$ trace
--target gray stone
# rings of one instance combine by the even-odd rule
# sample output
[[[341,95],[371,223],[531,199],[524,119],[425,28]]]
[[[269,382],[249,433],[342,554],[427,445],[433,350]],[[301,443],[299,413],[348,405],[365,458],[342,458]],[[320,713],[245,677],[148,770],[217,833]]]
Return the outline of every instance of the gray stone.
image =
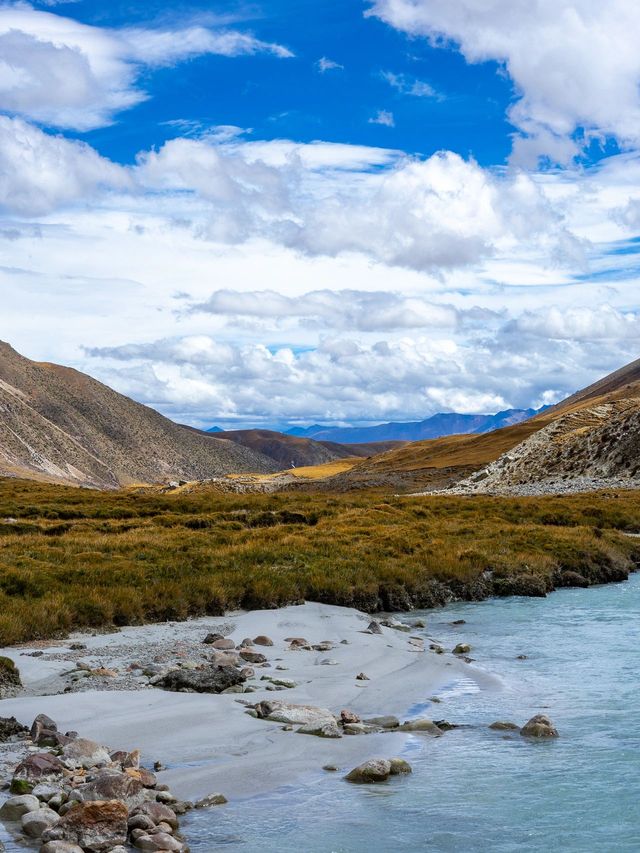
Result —
[[[175,853],[179,853],[186,850],[185,845],[177,839],[170,835],[162,832],[151,835],[142,835],[135,840],[135,847],[141,850],[150,853],[156,853],[156,851],[175,851]]]
[[[298,733],[306,734],[324,738],[332,739],[341,738],[342,734],[335,721],[333,722],[311,722],[304,725],[297,729]]]
[[[215,793],[207,796],[195,803],[195,809],[203,809],[225,804],[229,801],[227,799],[223,794]]]
[[[83,849],[77,845],[73,843],[61,840],[47,841],[40,849],[39,853],[83,853]],[[118,848],[114,848],[108,853],[120,853]],[[124,848],[120,848],[125,853]]]
[[[401,725],[397,717],[390,715],[384,715],[382,716],[369,718],[362,721],[366,724],[379,727],[385,729],[396,729]]]
[[[453,650],[453,653],[457,655],[464,655],[468,654],[471,650],[471,645],[464,643],[458,643]]]
[[[358,766],[349,772],[345,778],[347,781],[358,784],[368,784],[386,781],[391,774],[391,762],[386,759],[371,759]]]
[[[268,637],[264,635],[260,635],[253,639],[253,644],[257,645],[269,647],[274,645],[273,641]]]
[[[520,727],[516,724],[512,722],[506,721],[496,721],[489,726],[490,729],[501,731],[512,731],[519,730]]]
[[[106,748],[94,741],[84,738],[77,738],[64,746],[62,754],[66,764],[71,767],[81,767],[85,769],[90,769],[102,765],[108,765],[111,761],[110,756]]]
[[[212,665],[193,671],[182,669],[173,670],[165,675],[158,683],[162,688],[173,691],[188,691],[202,693],[221,693],[228,688],[243,683],[245,679],[238,668],[231,666],[220,666]]]
[[[398,757],[389,758],[390,766],[390,775],[406,775],[412,773],[412,766],[405,760]]]
[[[59,815],[51,809],[47,808],[41,808],[37,810],[28,812],[23,815],[21,819],[22,831],[30,838],[37,839],[41,837],[44,831],[52,827],[60,821]]]
[[[537,738],[555,738],[559,736],[556,728],[548,716],[540,714],[530,719],[522,728],[519,733],[523,736]]]
[[[259,718],[266,719],[287,724],[304,725],[311,723],[319,725],[327,723],[336,723],[335,716],[327,709],[307,705],[293,704],[271,700],[265,700],[255,705],[255,710]]]
[[[424,718],[404,722],[399,728],[400,731],[416,732],[421,733],[426,733],[437,737],[442,735],[442,731],[432,720],[425,718]]]
[[[0,818],[4,821],[19,821],[25,813],[36,811],[41,808],[40,802],[35,795],[23,795],[9,798],[0,808]]]

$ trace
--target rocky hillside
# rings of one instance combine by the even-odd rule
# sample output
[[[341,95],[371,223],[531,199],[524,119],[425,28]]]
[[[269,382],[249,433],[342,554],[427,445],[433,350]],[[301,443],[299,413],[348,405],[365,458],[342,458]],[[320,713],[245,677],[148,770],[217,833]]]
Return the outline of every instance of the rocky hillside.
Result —
[[[59,365],[33,362],[21,356],[8,344],[0,342],[0,475],[14,476],[102,488],[112,488],[137,482],[156,482],[168,479],[202,479],[233,472],[270,472],[278,468],[272,460],[249,449],[176,424],[149,408],[135,402],[82,373]]]
[[[372,456],[403,445],[405,443],[392,441],[363,444],[344,444],[317,440],[269,430],[253,429],[249,430],[218,431],[214,433],[216,438],[229,440],[270,458],[275,461],[280,469],[286,469],[321,465],[340,459]]]
[[[629,481],[640,488],[640,472],[634,458],[640,446],[638,423],[640,404],[640,359],[573,395],[561,403],[524,422],[482,435],[459,435],[413,443],[361,462],[334,480],[332,487],[340,490],[370,486],[391,487],[400,491],[437,490],[452,487],[461,492],[507,492],[532,493],[586,490]]]

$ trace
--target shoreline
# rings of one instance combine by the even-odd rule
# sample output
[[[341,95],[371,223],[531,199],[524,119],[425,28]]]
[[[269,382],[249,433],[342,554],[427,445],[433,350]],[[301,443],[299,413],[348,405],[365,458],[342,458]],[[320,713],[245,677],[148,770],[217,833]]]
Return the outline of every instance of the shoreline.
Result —
[[[336,715],[346,708],[363,718],[392,714],[407,721],[410,709],[419,704],[436,716],[437,703],[430,709],[429,700],[443,684],[457,677],[473,679],[486,690],[499,685],[499,679],[454,656],[421,649],[411,633],[384,626],[381,634],[365,633],[371,617],[349,608],[310,603],[280,609],[202,618],[185,622],[125,628],[115,634],[73,634],[67,644],[53,643],[0,650],[0,654],[12,657],[22,674],[25,689],[19,697],[0,700],[0,716],[14,716],[28,724],[39,713],[45,713],[58,721],[62,730],[76,730],[105,744],[141,749],[143,761],[150,765],[159,760],[168,768],[158,775],[182,799],[196,799],[215,792],[235,799],[268,793],[330,763],[346,770],[373,756],[401,754],[409,737],[429,737],[394,731],[330,739],[283,730],[283,724],[250,717],[238,701],[255,703],[266,699],[326,708]],[[206,634],[217,630],[236,642],[265,633],[275,645],[260,648],[272,666],[255,668],[256,678],[249,682],[256,692],[237,694],[175,693],[141,684],[126,690],[112,690],[133,660],[152,652],[174,646],[177,661],[196,663],[198,654],[206,656],[212,647],[201,644]],[[80,663],[118,675],[101,677],[104,689],[83,689],[93,677],[73,686],[74,692],[51,694],[51,689],[60,688],[70,668],[81,657]],[[289,650],[285,637],[303,637],[313,644],[329,641],[333,648],[322,651]],[[297,686],[276,691],[270,681],[261,681],[263,675],[291,680]],[[79,654],[68,647],[78,643],[86,646]],[[355,675],[365,672],[369,680],[359,682]]]

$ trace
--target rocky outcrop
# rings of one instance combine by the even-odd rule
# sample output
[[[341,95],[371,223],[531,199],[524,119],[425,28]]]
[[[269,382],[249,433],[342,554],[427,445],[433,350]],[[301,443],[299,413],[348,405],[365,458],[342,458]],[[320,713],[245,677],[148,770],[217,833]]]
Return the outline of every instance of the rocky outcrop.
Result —
[[[15,695],[21,686],[20,674],[13,661],[9,657],[0,656],[0,699]]]

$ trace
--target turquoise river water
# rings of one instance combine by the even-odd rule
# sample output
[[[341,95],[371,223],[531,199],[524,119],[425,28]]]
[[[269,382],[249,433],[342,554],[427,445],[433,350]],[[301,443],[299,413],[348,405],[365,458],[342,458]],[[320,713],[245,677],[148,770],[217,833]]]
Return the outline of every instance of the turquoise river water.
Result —
[[[183,825],[193,852],[292,853],[384,853],[388,851],[449,853],[557,851],[564,853],[623,853],[640,850],[640,577],[637,573],[629,582],[588,589],[561,590],[545,599],[512,598],[449,606],[441,610],[423,612],[429,625],[423,633],[449,647],[462,640],[471,643],[476,664],[500,676],[502,688],[480,692],[473,682],[454,681],[438,694],[442,703],[426,703],[411,710],[463,725],[436,740],[413,738],[405,754],[414,767],[413,775],[376,786],[351,786],[336,774],[320,773],[268,796],[253,798],[189,817]],[[532,742],[519,736],[490,731],[486,726],[496,719],[522,723],[539,711],[551,715],[562,736],[554,741]],[[467,620],[461,627],[451,626],[456,619]]]

